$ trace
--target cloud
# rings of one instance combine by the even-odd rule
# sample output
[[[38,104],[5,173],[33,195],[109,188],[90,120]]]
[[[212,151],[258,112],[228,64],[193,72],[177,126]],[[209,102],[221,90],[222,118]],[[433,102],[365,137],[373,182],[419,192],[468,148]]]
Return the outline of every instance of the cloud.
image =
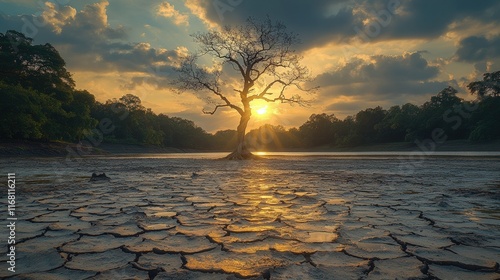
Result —
[[[461,22],[472,19],[483,24],[500,21],[500,2],[493,0],[478,1],[456,0],[444,0],[440,1],[424,0],[400,0],[401,5],[392,22],[384,28],[377,40],[410,39],[434,39],[446,34],[446,32],[459,26]],[[377,3],[380,1],[371,1],[365,0],[362,5],[365,10],[369,10],[378,11]]]
[[[101,53],[103,61],[108,64],[110,64],[118,70],[124,72],[143,72],[151,74],[154,73],[160,75],[169,69],[175,67],[182,52],[180,49],[174,50],[169,50],[162,48],[154,48],[148,43],[142,42],[134,44],[117,43],[106,45],[105,51]]]
[[[38,16],[32,15],[28,16],[8,17],[0,21],[5,26],[12,29],[19,30],[28,29],[27,35],[35,38],[36,42],[41,43],[50,42],[59,50],[72,71],[90,71],[99,73],[112,72],[137,72],[144,76],[156,76],[164,78],[173,72],[173,68],[178,62],[179,57],[187,51],[182,47],[172,50],[152,47],[150,43],[144,42],[130,43],[126,41],[128,37],[127,30],[121,25],[111,26],[108,20],[107,9],[109,2],[103,1],[86,5],[79,11],[69,6],[58,6],[50,2],[45,3],[44,11]],[[26,27],[29,22],[30,29]]]
[[[69,6],[59,7],[49,2],[45,3],[46,7],[41,16],[42,20],[56,31],[55,42],[66,42],[74,44],[77,42],[86,48],[82,50],[87,50],[89,45],[105,40],[120,39],[126,39],[127,35],[123,26],[112,27],[109,23],[107,14],[108,0],[96,3],[85,5],[83,9],[78,12],[73,8]]]
[[[421,103],[427,96],[435,94],[449,85],[459,88],[458,83],[454,80],[444,80],[440,78],[442,72],[440,66],[430,64],[423,56],[422,51],[394,56],[378,55],[355,59],[341,66],[317,76],[310,85],[320,85],[319,99],[322,104],[329,104],[324,110],[345,114],[369,106],[403,104],[409,102]]]
[[[327,111],[348,112],[352,112],[359,111],[366,108],[366,103],[364,102],[360,102],[359,100],[355,101],[354,100],[352,101],[341,101],[335,102],[329,105],[324,109]]]
[[[45,8],[41,16],[44,23],[50,25],[56,33],[60,34],[64,25],[68,22],[73,21],[77,13],[76,9],[70,6],[65,6],[59,9],[57,9],[56,3],[49,2],[44,3]]]
[[[426,81],[430,79],[436,78],[440,71],[438,66],[429,65],[426,59],[422,57],[422,52],[415,52],[413,53],[407,53],[397,56],[390,56],[380,55],[370,56],[368,59],[356,58],[333,71],[324,73],[317,76],[313,83],[323,87],[333,85],[360,83],[380,83],[386,81],[394,82],[411,81],[419,82]]]
[[[171,21],[175,24],[179,26],[182,25],[188,26],[189,25],[188,16],[177,11],[173,5],[167,2],[164,2],[157,6],[157,15],[171,19]]]
[[[79,11],[70,6],[59,6],[51,2],[45,2],[43,11],[38,15],[27,15],[11,16],[0,18],[0,25],[6,29],[13,29],[22,32],[29,37],[33,37],[36,43],[44,43],[49,42],[54,45],[59,46],[70,47],[81,52],[93,51],[95,47],[111,40],[122,40],[127,39],[127,33],[124,27],[120,25],[113,27],[108,23],[107,11],[108,1],[101,2],[85,5],[83,9]]]
[[[212,27],[235,24],[242,24],[250,16],[263,19],[272,11],[272,20],[281,20],[292,31],[299,34],[303,42],[300,48],[307,48],[310,46],[324,44],[333,40],[339,40],[347,34],[350,36],[355,35],[352,25],[356,22],[352,11],[352,1],[346,0],[317,0],[313,2],[292,0],[282,0],[266,1],[262,0],[244,1],[234,1],[218,0],[214,1],[198,0],[192,1],[186,1],[185,5],[192,13],[203,21],[207,26]]]
[[[491,38],[487,38],[483,36],[473,36],[467,37],[463,39],[458,43],[458,47],[455,53],[455,58],[459,61],[472,62],[472,63],[486,60],[491,59],[500,58],[500,35]]]
[[[198,121],[210,130],[226,127],[233,128],[234,123],[224,124],[228,120],[233,121],[233,116],[223,110],[212,118],[202,115],[203,102],[193,95],[169,98],[171,79],[177,77],[174,68],[187,49],[178,45],[194,46],[186,32],[190,30],[204,32],[206,28],[243,23],[249,17],[264,18],[269,14],[273,20],[282,21],[291,32],[297,33],[302,42],[297,48],[305,57],[304,62],[317,77],[312,86],[321,85],[316,108],[307,109],[283,107],[283,118],[278,123],[298,126],[310,113],[325,110],[348,115],[367,107],[386,106],[411,102],[418,105],[448,85],[459,88],[455,79],[464,84],[481,77],[482,73],[500,69],[500,29],[500,0],[473,1],[457,0],[317,0],[313,1],[291,0],[200,0],[180,1],[160,0],[149,3],[109,0],[84,1],[64,6],[55,1],[40,4],[23,0],[19,1],[7,0],[0,14],[0,33],[12,28],[34,38],[36,44],[52,43],[67,62],[68,68],[75,76],[79,87],[86,88],[105,98],[119,97],[129,90],[131,94],[152,93],[147,100],[157,112],[175,112]],[[235,77],[228,72],[224,80],[229,87]],[[429,53],[413,52],[425,48]],[[184,4],[193,16],[185,12]],[[357,40],[367,37],[362,44]],[[173,24],[189,28],[179,28]]]
[[[439,1],[421,0],[318,0],[313,2],[298,0],[266,0],[240,1],[218,0],[213,1],[201,0],[186,1],[185,5],[190,9],[191,13],[201,19],[209,27],[222,26],[228,24],[242,24],[249,16],[264,18],[271,10],[273,19],[282,21],[294,32],[298,33],[303,42],[300,48],[307,49],[331,43],[349,42],[355,39],[360,39],[372,41],[407,39],[432,39],[445,35],[447,31],[458,27],[458,23],[472,18],[479,22],[500,22],[500,2],[494,0],[474,1],[460,0],[445,0]]]

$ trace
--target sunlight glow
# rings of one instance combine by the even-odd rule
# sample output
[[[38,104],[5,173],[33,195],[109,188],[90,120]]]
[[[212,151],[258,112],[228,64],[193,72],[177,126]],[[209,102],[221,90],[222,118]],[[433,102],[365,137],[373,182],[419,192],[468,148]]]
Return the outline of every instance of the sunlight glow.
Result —
[[[263,115],[267,113],[267,106],[263,107],[262,107],[256,110],[256,113],[259,115]]]

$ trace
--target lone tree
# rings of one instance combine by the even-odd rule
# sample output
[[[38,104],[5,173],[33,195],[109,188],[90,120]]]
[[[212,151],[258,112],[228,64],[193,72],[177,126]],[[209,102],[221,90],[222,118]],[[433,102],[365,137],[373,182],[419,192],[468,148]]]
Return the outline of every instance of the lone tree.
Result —
[[[250,159],[255,157],[247,148],[245,142],[245,132],[252,113],[251,103],[256,100],[263,100],[267,102],[295,103],[304,104],[303,100],[299,94],[291,95],[286,93],[294,87],[297,91],[307,92],[314,89],[303,89],[302,84],[309,80],[309,72],[307,68],[300,65],[301,56],[297,54],[293,47],[298,41],[297,35],[287,31],[285,26],[279,22],[273,22],[268,18],[263,21],[257,21],[249,17],[245,25],[232,27],[227,26],[218,30],[212,30],[205,33],[199,33],[192,35],[200,48],[198,52],[185,57],[178,69],[179,76],[175,84],[180,91],[191,91],[196,92],[212,106],[211,110],[202,110],[206,114],[213,115],[220,108],[227,107],[237,111],[240,116],[240,120],[237,130],[237,147],[225,159]],[[202,67],[199,63],[201,58],[209,56],[213,61],[212,65]]]

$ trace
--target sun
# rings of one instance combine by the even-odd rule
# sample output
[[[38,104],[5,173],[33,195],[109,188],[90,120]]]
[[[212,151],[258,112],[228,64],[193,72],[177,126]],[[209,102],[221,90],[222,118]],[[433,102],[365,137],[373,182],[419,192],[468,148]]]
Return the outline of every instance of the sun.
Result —
[[[265,107],[262,107],[256,110],[256,113],[259,115],[265,115],[267,112],[267,106],[263,106]]]

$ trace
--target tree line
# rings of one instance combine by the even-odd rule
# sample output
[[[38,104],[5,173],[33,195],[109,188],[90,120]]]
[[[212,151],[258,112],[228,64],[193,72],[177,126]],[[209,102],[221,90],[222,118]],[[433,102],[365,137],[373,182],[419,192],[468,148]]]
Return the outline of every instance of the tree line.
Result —
[[[32,39],[17,31],[10,30],[0,36],[0,110],[1,114],[0,131],[0,139],[51,141],[66,141],[77,142],[86,138],[96,138],[95,132],[101,120],[106,120],[112,125],[102,136],[102,142],[113,143],[144,144],[170,147],[210,149],[210,135],[191,121],[185,119],[152,113],[151,109],[145,109],[138,97],[128,94],[118,99],[109,100],[103,103],[96,101],[94,95],[84,90],[75,90],[75,83],[65,66],[65,62],[55,48],[51,44],[33,45]]]
[[[274,126],[266,125],[250,132],[249,137],[252,144],[259,149],[294,148],[306,148],[322,146],[343,147],[350,147],[373,144],[399,142],[415,143],[424,139],[431,139],[437,130],[448,140],[457,140],[462,139],[476,142],[500,139],[500,72],[486,73],[484,80],[472,83],[468,86],[473,94],[478,95],[478,99],[474,101],[466,101],[456,96],[457,90],[452,87],[448,87],[442,90],[423,104],[419,106],[409,103],[399,106],[393,106],[386,110],[379,106],[363,110],[340,121],[334,114],[314,114],[302,125],[298,128],[285,129],[281,126]],[[495,77],[493,83],[489,77]]]
[[[225,130],[210,134],[189,120],[155,113],[142,105],[138,97],[130,94],[101,103],[88,91],[75,89],[75,84],[57,50],[49,44],[33,45],[33,40],[16,31],[8,31],[0,36],[0,110],[1,114],[0,139],[78,142],[83,139],[93,137],[100,122],[105,119],[113,126],[101,136],[104,143],[124,143],[207,150],[232,150],[237,143],[237,130]],[[483,80],[468,84],[468,90],[478,98],[474,101],[467,101],[458,97],[456,88],[447,87],[419,106],[410,103],[385,109],[378,107],[363,110],[342,120],[331,114],[313,114],[301,127],[286,129],[281,126],[264,125],[247,133],[247,146],[257,149],[306,148],[321,146],[348,147],[378,143],[399,142],[413,142],[419,139],[430,138],[436,128],[442,129],[448,139],[467,139],[473,141],[500,140],[500,71],[484,74]]]

